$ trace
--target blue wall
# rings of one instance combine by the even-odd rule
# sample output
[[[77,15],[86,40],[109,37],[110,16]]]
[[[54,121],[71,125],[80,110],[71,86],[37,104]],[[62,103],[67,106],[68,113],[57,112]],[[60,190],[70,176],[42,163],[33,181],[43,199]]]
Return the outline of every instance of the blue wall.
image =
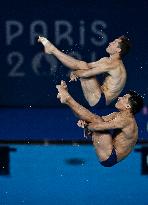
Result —
[[[71,110],[69,108],[37,109],[33,109],[29,108],[23,109],[8,109],[0,109],[0,140],[12,141],[16,141],[23,140],[30,142],[31,141],[42,141],[46,140],[61,141],[70,140],[76,141],[80,140],[85,141],[83,130],[79,128],[76,124],[78,120]],[[148,119],[147,114],[146,115],[141,112],[136,117],[139,129],[139,141],[148,141],[148,127],[147,123]],[[105,115],[110,113],[114,110],[110,109],[102,109],[97,112],[100,115]]]

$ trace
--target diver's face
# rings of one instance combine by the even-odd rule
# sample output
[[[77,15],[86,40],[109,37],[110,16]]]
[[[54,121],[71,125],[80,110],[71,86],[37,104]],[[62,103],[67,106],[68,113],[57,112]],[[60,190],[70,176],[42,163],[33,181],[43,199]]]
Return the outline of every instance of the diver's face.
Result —
[[[131,108],[129,101],[130,96],[131,95],[127,94],[122,97],[118,97],[118,101],[117,102],[115,105],[116,108],[120,110],[125,110]]]
[[[110,42],[107,48],[106,47],[106,51],[110,54],[120,53],[121,50],[119,44],[121,41],[121,39],[119,38],[115,39],[114,41]]]

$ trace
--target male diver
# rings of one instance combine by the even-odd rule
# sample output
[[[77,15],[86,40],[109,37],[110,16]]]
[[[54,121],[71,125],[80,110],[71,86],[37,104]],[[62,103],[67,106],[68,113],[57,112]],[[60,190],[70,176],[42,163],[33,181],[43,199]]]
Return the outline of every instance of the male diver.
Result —
[[[59,50],[49,41],[43,37],[38,37],[38,42],[43,43],[45,53],[52,54],[66,66],[72,70],[70,77],[72,81],[77,80],[78,77],[81,83],[82,89],[85,97],[90,106],[94,106],[96,105],[103,104],[109,105],[113,100],[117,98],[123,89],[125,85],[127,76],[126,72],[125,67],[122,61],[122,57],[129,51],[130,45],[129,39],[124,36],[120,36],[122,37],[117,38],[113,41],[109,43],[108,48],[107,46],[106,51],[109,55],[109,57],[105,57],[100,59],[95,62],[88,63],[74,58],[65,54]],[[107,72],[107,75],[102,85],[99,82],[96,78],[96,75],[102,74]]]
[[[92,113],[88,110],[76,102],[71,96],[68,92],[66,83],[63,81],[61,81],[61,85],[57,85],[58,93],[57,98],[59,98],[61,102],[69,106],[74,112],[78,117],[81,121],[78,121],[78,126],[83,128],[87,128],[91,133],[94,147],[95,147],[96,153],[99,159],[101,164],[106,167],[110,167],[116,164],[125,158],[133,149],[137,141],[138,137],[138,128],[135,119],[134,115],[142,109],[143,105],[143,98],[138,94],[134,91],[130,91],[122,97],[118,97],[118,100],[115,106],[118,110],[118,112],[114,112],[106,116],[99,116]]]

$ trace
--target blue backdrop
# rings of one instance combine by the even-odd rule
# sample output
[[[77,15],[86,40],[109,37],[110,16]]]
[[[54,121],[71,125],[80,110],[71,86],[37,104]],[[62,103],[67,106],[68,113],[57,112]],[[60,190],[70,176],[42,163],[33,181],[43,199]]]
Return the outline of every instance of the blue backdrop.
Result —
[[[148,3],[145,1],[138,1],[130,2],[126,0],[96,1],[71,1],[65,0],[61,1],[55,0],[51,2],[46,0],[42,1],[37,1],[33,0],[29,2],[16,0],[10,1],[5,0],[1,4],[0,11],[1,15],[0,20],[0,46],[1,44],[0,60],[1,64],[0,69],[0,106],[17,107],[27,107],[50,108],[62,106],[56,97],[57,93],[55,86],[62,79],[69,81],[69,70],[64,66],[52,55],[45,55],[43,52],[43,47],[37,43],[37,36],[40,35],[46,36],[52,42],[63,52],[88,62],[94,61],[107,55],[105,49],[109,42],[121,35],[125,35],[131,39],[132,44],[132,48],[129,54],[123,59],[127,70],[128,76],[127,82],[123,93],[130,89],[134,89],[142,94],[145,100],[145,106],[141,114],[140,122],[144,128],[144,136],[147,136],[148,96],[148,72],[147,68],[148,62],[147,57],[148,35],[147,17]],[[81,104],[86,105],[80,86],[79,82],[69,84],[69,88],[72,95]],[[16,118],[20,122],[21,118]]]
[[[114,0],[110,1],[80,1],[82,2],[64,0],[62,1],[31,1],[28,3],[24,1],[13,0],[8,2],[3,2],[0,9],[1,14],[0,21],[0,40],[1,50],[0,57],[1,61],[0,78],[0,105],[17,106],[26,106],[30,105],[47,107],[60,105],[56,98],[56,91],[55,86],[62,79],[68,81],[68,69],[61,64],[53,55],[43,55],[43,47],[37,43],[36,38],[39,34],[47,37],[61,50],[70,55],[88,62],[96,60],[107,55],[105,49],[109,42],[115,38],[123,34],[129,37],[133,45],[131,51],[124,60],[127,69],[128,75],[127,83],[124,92],[129,89],[133,89],[139,91],[145,98],[145,102],[148,103],[148,88],[147,84],[148,76],[147,64],[148,66],[147,54],[148,38],[147,40],[148,28],[146,21],[147,17],[148,2],[142,1],[134,1],[134,4],[127,1],[118,1]],[[70,90],[73,96],[85,104],[79,83],[70,85]]]

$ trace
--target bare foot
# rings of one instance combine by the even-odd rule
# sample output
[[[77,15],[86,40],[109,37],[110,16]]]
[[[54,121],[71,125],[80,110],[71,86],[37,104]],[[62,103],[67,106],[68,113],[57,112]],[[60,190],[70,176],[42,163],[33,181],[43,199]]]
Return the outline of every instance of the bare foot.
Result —
[[[55,48],[53,44],[49,41],[48,40],[48,39],[44,37],[40,37],[39,35],[38,42],[43,43],[41,44],[45,47],[44,48],[45,53],[52,54],[52,52]]]
[[[67,86],[65,82],[65,81],[62,80],[60,85],[56,85],[57,90],[58,88],[58,93],[57,98],[60,99],[61,103],[66,103],[68,99],[70,96],[68,92]]]

